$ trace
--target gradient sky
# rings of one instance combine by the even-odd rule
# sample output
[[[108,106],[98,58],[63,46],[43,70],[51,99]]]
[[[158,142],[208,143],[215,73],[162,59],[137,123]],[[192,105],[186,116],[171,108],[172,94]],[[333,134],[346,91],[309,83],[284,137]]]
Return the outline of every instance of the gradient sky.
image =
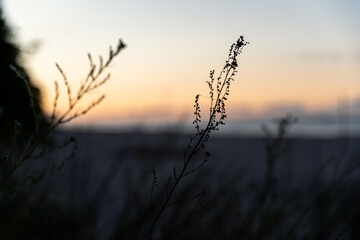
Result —
[[[345,101],[350,107],[360,100],[360,1],[335,0],[269,1],[194,0],[168,1],[70,0],[3,0],[5,16],[14,31],[16,40],[28,53],[24,53],[24,60],[36,82],[43,90],[45,108],[50,111],[54,94],[54,80],[61,78],[55,67],[55,62],[59,62],[75,89],[88,71],[87,53],[106,56],[109,45],[115,45],[120,37],[129,45],[114,61],[110,69],[112,76],[111,81],[85,101],[84,105],[104,92],[107,98],[82,122],[110,119],[138,119],[163,120],[176,119],[191,114],[194,97],[197,93],[206,96],[208,92],[205,82],[208,78],[209,71],[213,69],[217,72],[222,68],[229,46],[242,34],[250,43],[244,50],[239,62],[239,72],[232,87],[228,105],[230,118],[234,119],[252,116],[278,107],[284,109],[300,108],[310,112],[319,111],[335,108]],[[36,51],[30,51],[31,47],[39,45]]]

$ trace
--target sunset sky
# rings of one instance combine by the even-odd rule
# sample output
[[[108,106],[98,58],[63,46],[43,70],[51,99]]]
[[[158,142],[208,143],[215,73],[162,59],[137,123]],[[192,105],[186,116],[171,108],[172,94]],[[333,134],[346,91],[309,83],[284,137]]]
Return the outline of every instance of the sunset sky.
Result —
[[[50,113],[54,94],[54,79],[62,80],[55,66],[55,61],[64,69],[74,90],[86,75],[89,67],[86,53],[91,52],[96,60],[99,54],[107,57],[109,44],[115,46],[120,37],[128,46],[113,62],[109,71],[112,75],[111,80],[102,88],[85,100],[83,107],[91,100],[105,92],[106,100],[86,117],[79,121],[84,123],[109,120],[128,121],[178,120],[192,114],[194,97],[198,93],[206,97],[208,93],[206,82],[210,70],[221,71],[230,46],[241,34],[250,42],[239,59],[239,71],[231,90],[228,109],[230,119],[246,118],[264,114],[278,114],[277,110],[310,112],[329,111],[345,104],[349,107],[351,114],[360,114],[360,1],[354,0],[341,1],[337,0],[268,1],[202,0],[163,1],[75,0],[2,0],[6,19],[13,30],[16,42],[25,50],[24,61],[37,85],[42,89],[45,109]],[[206,102],[208,98],[204,97],[200,100]],[[63,87],[61,93],[66,94]]]

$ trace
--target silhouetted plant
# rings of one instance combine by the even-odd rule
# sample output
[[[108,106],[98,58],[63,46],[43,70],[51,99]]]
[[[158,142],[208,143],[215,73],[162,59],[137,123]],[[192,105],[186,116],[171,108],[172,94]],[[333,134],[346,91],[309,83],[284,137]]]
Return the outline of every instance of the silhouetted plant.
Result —
[[[234,77],[237,72],[236,70],[238,66],[237,59],[238,55],[242,52],[243,47],[249,43],[245,41],[243,36],[240,36],[238,40],[233,44],[231,45],[228,56],[224,66],[216,80],[214,78],[214,71],[210,71],[210,79],[207,83],[210,90],[210,109],[209,118],[206,124],[202,129],[201,124],[201,111],[199,101],[200,95],[196,95],[194,104],[195,110],[194,114],[196,119],[193,122],[197,131],[195,135],[190,137],[190,141],[184,153],[183,160],[183,164],[178,175],[176,168],[173,169],[173,174],[169,176],[166,193],[166,198],[159,211],[155,217],[150,229],[148,236],[150,240],[160,218],[166,209],[170,204],[175,191],[183,178],[202,168],[210,155],[209,151],[205,153],[204,159],[201,163],[194,166],[189,165],[195,161],[195,156],[200,152],[205,149],[205,145],[209,138],[211,133],[219,130],[220,125],[225,125],[226,113],[225,104],[228,98],[230,91],[230,87],[231,81],[234,81]]]
[[[62,124],[64,124],[86,113],[101,102],[106,97],[103,95],[91,103],[84,109],[75,109],[78,103],[82,100],[85,95],[90,93],[105,83],[110,78],[110,74],[108,74],[102,78],[102,74],[112,61],[114,57],[118,55],[125,45],[121,39],[119,42],[115,51],[110,47],[108,58],[104,64],[102,57],[100,55],[99,66],[98,68],[93,62],[90,54],[88,54],[90,65],[90,70],[86,77],[84,82],[81,83],[76,95],[72,95],[72,90],[68,82],[65,73],[57,63],[56,66],[61,74],[65,85],[67,89],[68,107],[63,113],[56,114],[59,95],[58,81],[55,81],[55,91],[56,91],[51,119],[49,127],[41,132],[39,132],[39,120],[36,119],[38,115],[34,106],[32,109],[35,121],[35,128],[33,133],[22,144],[22,149],[20,153],[15,155],[13,151],[9,158],[8,164],[6,167],[6,171],[1,174],[5,179],[10,178],[13,173],[29,158],[40,157],[47,153],[46,150],[39,155],[34,155],[33,153],[37,148],[55,128]],[[12,66],[10,66],[20,79],[22,79],[27,87],[27,89],[31,98],[30,103],[33,103],[32,97],[34,96],[29,86],[27,77],[19,70]],[[14,143],[15,146],[16,144],[17,137],[20,132],[19,128],[20,128],[19,124],[15,124]],[[75,141],[71,138],[70,141],[66,141],[65,145]]]
[[[274,175],[274,168],[276,163],[288,150],[290,145],[290,141],[286,136],[289,132],[290,127],[296,123],[299,120],[290,114],[287,115],[287,116],[274,120],[274,123],[277,129],[275,133],[272,132],[267,125],[263,124],[262,126],[262,130],[265,136],[266,160],[266,172],[264,182],[264,189],[260,197],[259,202],[259,208],[262,208],[276,182]]]
[[[56,171],[61,169],[68,161],[74,157],[77,147],[76,139],[72,137],[65,139],[63,143],[58,145],[53,145],[45,144],[50,134],[60,125],[65,124],[87,113],[104,99],[105,95],[101,95],[98,99],[92,102],[84,109],[77,108],[78,104],[87,95],[100,87],[110,79],[110,74],[103,76],[112,61],[126,46],[120,39],[115,50],[110,47],[109,54],[105,61],[100,55],[99,60],[99,65],[94,64],[90,54],[88,54],[90,65],[90,69],[84,80],[74,95],[64,72],[57,63],[56,66],[60,73],[67,91],[68,107],[63,111],[58,111],[58,102],[60,94],[59,87],[59,83],[55,80],[55,96],[52,114],[46,127],[42,125],[43,118],[39,111],[37,103],[37,93],[31,85],[29,79],[22,69],[12,64],[6,66],[16,78],[16,81],[21,81],[25,87],[29,102],[33,125],[32,129],[27,129],[28,133],[23,137],[18,137],[22,134],[23,128],[23,124],[16,120],[13,129],[11,144],[5,153],[0,155],[0,214],[5,221],[0,229],[0,237],[10,237],[12,226],[18,222],[21,227],[28,216],[20,213],[14,215],[7,211],[8,207],[14,208],[24,206],[28,203],[19,201],[25,193],[25,187],[28,187],[36,183],[46,176],[52,174]],[[15,176],[15,172],[23,167],[27,161],[44,157],[53,152],[64,148],[73,143],[73,148],[68,157],[64,157],[59,163],[52,163],[52,166],[48,166],[40,172],[21,171],[28,176]],[[17,236],[23,236],[20,231]],[[6,223],[11,221],[11,225]]]

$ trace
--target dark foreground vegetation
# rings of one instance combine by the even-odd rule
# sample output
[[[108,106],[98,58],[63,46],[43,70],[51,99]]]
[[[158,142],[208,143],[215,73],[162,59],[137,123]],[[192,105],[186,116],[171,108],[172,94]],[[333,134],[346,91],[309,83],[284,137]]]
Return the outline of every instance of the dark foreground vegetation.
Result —
[[[213,133],[219,130],[226,120],[226,106],[237,69],[237,58],[247,43],[242,36],[232,45],[222,70],[218,74],[211,70],[209,81],[209,112],[203,111],[200,94],[195,97],[194,134],[189,137],[177,131],[170,131],[157,134],[145,134],[140,132],[117,134],[86,133],[58,131],[58,127],[88,112],[105,98],[103,94],[84,109],[77,108],[79,102],[87,95],[105,84],[111,78],[106,73],[109,65],[126,46],[120,39],[115,49],[110,48],[108,56],[95,63],[89,53],[90,69],[76,91],[69,85],[65,71],[56,63],[63,83],[55,82],[55,96],[52,116],[46,116],[41,112],[40,92],[33,84],[17,59],[19,52],[11,41],[5,22],[0,18],[0,44],[2,56],[1,67],[0,125],[1,133],[0,177],[0,239],[356,239],[360,237],[360,203],[359,182],[360,139],[289,139],[286,135],[296,120],[290,115],[275,121],[278,130],[274,132],[263,126],[264,138],[214,138]],[[67,94],[67,110],[59,113],[58,108],[61,85]]]
[[[278,156],[274,157],[275,148],[266,148],[267,144],[276,144],[276,138],[230,138],[219,137],[210,139],[208,146],[212,154],[204,168],[187,177],[179,188],[153,235],[153,239],[333,239],[356,239],[359,234],[359,194],[358,189],[359,179],[359,151],[360,139],[284,139],[284,144],[289,143],[288,148]],[[54,133],[53,139],[59,141],[69,135],[76,137],[78,144],[77,155],[59,171],[25,190],[11,201],[11,206],[6,207],[7,222],[2,217],[2,233],[8,233],[7,239],[21,239],[28,236],[40,239],[143,239],[147,237],[155,215],[165,199],[168,189],[169,174],[179,163],[179,159],[188,140],[188,136],[172,132],[157,134],[131,133],[125,134],[114,134],[63,132]],[[38,169],[44,169],[50,162],[56,164],[72,153],[70,147],[30,164],[18,174],[20,179],[24,173]],[[157,174],[154,180],[154,168]]]

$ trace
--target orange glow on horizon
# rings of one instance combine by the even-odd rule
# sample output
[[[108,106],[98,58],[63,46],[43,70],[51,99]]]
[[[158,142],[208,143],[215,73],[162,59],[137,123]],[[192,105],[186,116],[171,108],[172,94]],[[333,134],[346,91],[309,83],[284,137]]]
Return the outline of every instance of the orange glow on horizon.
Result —
[[[298,106],[310,112],[336,107],[340,99],[357,99],[360,95],[356,75],[349,66],[309,65],[304,64],[275,62],[271,64],[262,64],[250,62],[246,63],[247,53],[245,48],[242,58],[242,64],[233,84],[232,84],[228,103],[229,117],[234,118],[243,118],[242,114],[235,114],[244,108],[252,116],[259,116],[270,108],[278,106],[287,106],[291,112],[291,106]],[[103,102],[84,117],[88,121],[92,122],[98,119],[126,119],[130,121],[138,121],[142,118],[152,120],[176,121],[183,117],[187,118],[192,117],[194,96],[198,93],[205,97],[201,98],[201,103],[206,109],[208,89],[205,82],[207,78],[207,72],[204,67],[197,72],[180,73],[176,70],[160,72],[156,71],[154,76],[144,74],[136,76],[129,74],[127,69],[120,69],[119,63],[114,66],[112,79],[102,88],[95,93],[90,95],[78,108],[84,109],[88,103],[105,93],[106,97]],[[50,113],[52,108],[51,93],[45,106],[46,111]],[[60,110],[64,111],[66,107],[66,98],[62,98]],[[147,82],[139,81],[143,78],[147,78]],[[65,94],[64,88],[61,93]],[[236,116],[231,116],[232,112]]]
[[[16,39],[25,47],[35,39],[41,39],[39,51],[35,54],[24,54],[24,63],[42,92],[44,110],[51,114],[54,95],[54,79],[59,80],[61,97],[59,111],[66,109],[66,94],[61,77],[55,67],[57,61],[68,76],[69,83],[75,91],[88,72],[89,66],[86,55],[89,51],[96,62],[98,55],[107,56],[109,45],[114,45],[120,37],[128,46],[114,61],[108,70],[113,76],[103,87],[87,97],[78,107],[82,109],[105,93],[106,99],[82,119],[94,121],[98,119],[128,119],[132,121],[137,118],[174,120],[183,116],[192,116],[194,98],[197,93],[207,97],[209,91],[206,84],[210,70],[215,70],[215,77],[222,68],[231,44],[242,34],[250,43],[239,57],[239,71],[231,87],[228,108],[229,118],[240,118],[244,115],[251,116],[259,115],[278,106],[286,109],[299,108],[309,112],[335,108],[341,99],[351,102],[360,101],[360,65],[359,30],[360,16],[357,11],[360,5],[355,1],[344,5],[337,1],[275,1],[258,3],[250,1],[210,1],[187,1],[154,3],[140,0],[137,5],[129,2],[110,1],[108,5],[95,1],[90,4],[82,0],[76,2],[68,0],[48,2],[44,1],[16,1],[4,0],[4,11],[9,22],[17,31]],[[58,10],[68,11],[66,19]],[[205,109],[207,99],[203,97],[202,101]]]

